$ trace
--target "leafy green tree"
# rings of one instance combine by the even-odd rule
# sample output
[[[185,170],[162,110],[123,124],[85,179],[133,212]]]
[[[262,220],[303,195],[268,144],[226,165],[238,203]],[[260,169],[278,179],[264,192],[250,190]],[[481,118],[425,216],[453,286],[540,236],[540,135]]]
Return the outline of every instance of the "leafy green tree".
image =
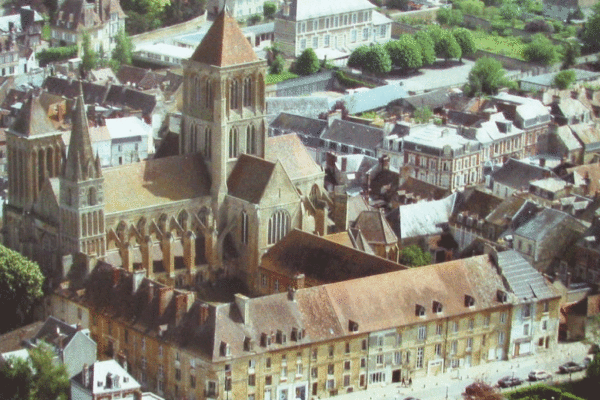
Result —
[[[84,34],[83,38],[82,47],[82,67],[85,72],[90,71],[97,67],[98,60],[96,52],[92,49],[89,34]]]
[[[404,34],[398,40],[387,42],[384,46],[390,56],[391,62],[395,67],[405,71],[417,69],[421,67],[423,63],[421,52],[421,48],[414,38],[410,35]]]
[[[277,10],[277,4],[271,1],[265,1],[263,5],[263,14],[265,18],[265,19],[274,17],[275,14]]]
[[[499,10],[500,16],[506,20],[509,21],[520,18],[522,14],[521,8],[516,2],[512,1],[505,1]]]
[[[523,51],[523,55],[526,60],[530,62],[534,62],[546,65],[549,65],[555,62],[558,58],[558,54],[556,46],[547,38],[540,34],[536,34],[533,41],[526,46]]]
[[[443,25],[453,26],[462,25],[464,18],[461,10],[458,9],[442,8],[438,10],[436,18],[439,23]]]
[[[0,368],[0,398],[6,400],[28,400],[31,396],[33,375],[28,360],[18,357],[10,357],[6,361]]]
[[[161,14],[167,6],[171,4],[171,0],[138,0],[134,2],[137,3],[147,13],[153,16],[157,16]]]
[[[121,30],[116,37],[115,47],[112,53],[112,59],[117,61],[120,65],[125,64],[131,64],[132,62],[133,45],[130,37],[126,34],[124,30]]]
[[[469,81],[467,91],[470,95],[487,94],[491,95],[497,93],[498,89],[506,84],[505,72],[500,62],[492,58],[486,57],[482,57],[477,60],[469,74],[468,81]]]
[[[401,250],[400,258],[399,263],[408,266],[412,267],[416,267],[423,266],[431,264],[432,259],[431,254],[425,252],[417,245],[411,245]]]
[[[0,246],[0,304],[2,305],[0,313],[0,319],[2,323],[0,330],[6,332],[18,326],[29,316],[34,304],[43,296],[42,287],[44,278],[38,264],[28,259],[20,254],[1,245]]]
[[[279,54],[275,56],[275,57],[269,68],[269,73],[274,74],[279,74],[283,72],[285,63],[283,57]]]
[[[258,23],[262,20],[262,16],[259,14],[252,14],[248,19],[248,21],[250,25],[254,25]]]
[[[575,82],[576,78],[575,72],[571,70],[563,70],[556,74],[553,80],[553,87],[563,90],[568,88]]]
[[[582,31],[581,39],[584,45],[584,51],[589,52],[595,52],[600,51],[600,2],[593,7],[593,13],[588,19],[584,26],[583,33]]]
[[[482,1],[478,0],[464,0],[462,1],[454,2],[454,7],[462,11],[463,13],[477,16],[482,15],[485,5]]]
[[[469,55],[475,53],[477,50],[476,44],[471,31],[465,28],[455,28],[452,32],[453,35],[461,49],[461,56],[459,60],[462,61],[462,56]]]
[[[69,400],[70,384],[68,374],[65,365],[61,363],[54,363],[55,354],[48,344],[42,343],[37,347],[29,351],[32,369],[34,372],[32,383],[32,399],[62,400]]]
[[[392,64],[390,56],[383,46],[384,45],[377,44],[369,46],[366,55],[366,61],[363,66],[363,71],[375,74],[383,74],[389,72],[391,69]]]
[[[366,62],[368,50],[368,46],[362,45],[353,50],[348,60],[347,65],[352,68],[362,69]]]
[[[580,56],[581,50],[580,44],[576,41],[567,41],[563,46],[563,60],[562,69],[567,69],[573,66],[576,62],[576,58]]]
[[[449,31],[443,31],[439,41],[436,47],[436,54],[440,57],[445,59],[446,61],[450,59],[462,59],[462,52],[461,48],[453,34]]]
[[[296,72],[300,75],[310,75],[315,73],[319,71],[320,67],[320,63],[316,54],[312,48],[306,48],[296,60]]]
[[[420,46],[421,52],[422,63],[424,66],[431,65],[436,61],[436,57],[434,45],[433,41],[428,33],[424,31],[419,31],[414,34],[414,38],[418,45]]]
[[[390,8],[392,8],[404,11],[408,11],[409,9],[409,0],[388,0],[386,5]]]

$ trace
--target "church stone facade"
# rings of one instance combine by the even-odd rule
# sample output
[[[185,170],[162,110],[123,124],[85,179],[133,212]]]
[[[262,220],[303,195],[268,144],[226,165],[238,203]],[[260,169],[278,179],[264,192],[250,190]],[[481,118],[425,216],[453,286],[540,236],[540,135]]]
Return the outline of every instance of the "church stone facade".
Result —
[[[184,64],[184,103],[179,155],[102,169],[97,156],[92,152],[83,95],[77,99],[72,119],[72,131],[67,155],[61,134],[54,129],[37,98],[30,97],[23,107],[22,114],[7,135],[10,186],[8,201],[5,205],[3,235],[5,244],[38,261],[48,274],[60,279],[67,273],[75,255],[84,255],[87,260],[100,259],[130,271],[144,269],[148,277],[181,287],[188,287],[223,274],[241,276],[252,287],[256,284],[258,264],[263,253],[292,229],[297,228],[312,232],[325,230],[329,200],[323,189],[323,173],[309,157],[296,138],[268,139],[265,121],[265,86],[266,62],[258,58],[233,18],[224,10],[217,18],[191,58]]]

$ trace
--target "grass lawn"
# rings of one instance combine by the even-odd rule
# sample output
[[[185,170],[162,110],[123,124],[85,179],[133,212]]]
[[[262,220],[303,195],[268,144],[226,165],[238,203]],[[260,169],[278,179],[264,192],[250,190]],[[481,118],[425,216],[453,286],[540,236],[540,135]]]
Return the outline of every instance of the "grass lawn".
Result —
[[[298,77],[298,75],[288,71],[283,71],[282,73],[278,74],[268,74],[266,77],[266,84],[273,84],[281,82],[286,80],[291,79]]]
[[[524,45],[518,37],[508,36],[510,37],[493,36],[483,31],[473,31],[473,36],[475,40],[477,48],[483,50],[499,54],[518,59],[523,60],[523,53]]]

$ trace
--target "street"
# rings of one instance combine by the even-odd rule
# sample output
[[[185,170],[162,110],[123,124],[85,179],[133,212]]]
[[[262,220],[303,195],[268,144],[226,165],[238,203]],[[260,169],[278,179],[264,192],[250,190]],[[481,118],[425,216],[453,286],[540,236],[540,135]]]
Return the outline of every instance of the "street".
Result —
[[[536,383],[527,381],[527,376],[530,371],[536,369],[542,369],[552,374],[552,382],[574,380],[584,376],[585,371],[562,375],[558,373],[558,366],[568,361],[582,362],[590,346],[578,342],[565,344],[560,342],[551,352],[516,359],[509,361],[494,362],[463,369],[457,372],[446,373],[435,376],[413,379],[412,387],[406,388],[396,383],[383,386],[379,384],[370,386],[366,391],[360,391],[352,393],[339,395],[336,399],[345,400],[381,400],[386,399],[401,400],[407,397],[412,396],[422,400],[457,400],[461,399],[466,386],[479,379],[494,386],[500,378],[509,375],[513,375],[526,381],[520,387]],[[513,390],[509,388],[501,390],[506,391]]]

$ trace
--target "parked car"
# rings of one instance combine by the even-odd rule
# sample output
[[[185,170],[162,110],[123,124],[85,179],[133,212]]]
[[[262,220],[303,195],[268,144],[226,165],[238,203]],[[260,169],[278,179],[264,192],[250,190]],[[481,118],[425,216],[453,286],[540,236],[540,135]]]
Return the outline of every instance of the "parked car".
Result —
[[[529,373],[528,377],[530,381],[537,381],[551,379],[552,375],[546,371],[542,370],[534,370]]]
[[[420,400],[416,398],[411,396],[412,397],[407,397],[403,400]]]
[[[512,387],[517,386],[523,383],[523,380],[517,377],[511,376],[505,376],[498,381],[498,385],[503,388]]]
[[[585,368],[584,366],[578,363],[571,361],[566,363],[559,366],[559,372],[562,373],[568,373],[580,371],[584,370]]]

